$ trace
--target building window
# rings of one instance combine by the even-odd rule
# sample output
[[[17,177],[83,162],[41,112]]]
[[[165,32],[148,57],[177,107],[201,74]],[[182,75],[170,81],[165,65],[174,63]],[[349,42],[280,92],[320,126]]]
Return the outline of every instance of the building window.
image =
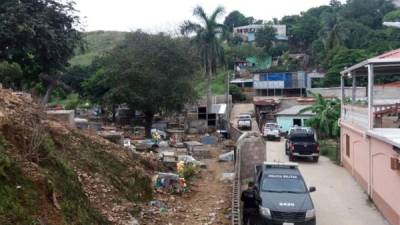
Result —
[[[350,139],[349,135],[346,134],[345,137],[346,147],[345,145],[346,155],[348,157],[350,157]]]

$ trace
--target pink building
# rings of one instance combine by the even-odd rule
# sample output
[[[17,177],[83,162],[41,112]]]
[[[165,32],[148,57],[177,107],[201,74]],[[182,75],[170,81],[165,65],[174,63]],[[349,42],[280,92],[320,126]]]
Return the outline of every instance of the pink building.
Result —
[[[393,96],[389,93],[379,92],[379,94],[374,92],[374,83],[378,82],[381,76],[396,76],[400,75],[400,48],[377,57],[372,58],[351,67],[341,72],[342,94],[342,110],[340,123],[341,129],[341,162],[367,193],[384,216],[392,225],[400,225],[400,107],[400,96]],[[361,81],[369,83],[367,87],[368,93],[367,98],[357,98],[355,92],[357,85]],[[345,96],[344,91],[346,84],[352,85],[353,89],[352,96]]]

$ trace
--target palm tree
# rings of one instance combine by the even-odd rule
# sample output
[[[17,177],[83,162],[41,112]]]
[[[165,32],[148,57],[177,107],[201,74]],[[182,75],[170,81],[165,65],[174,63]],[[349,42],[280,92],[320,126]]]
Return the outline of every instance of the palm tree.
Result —
[[[308,125],[316,129],[319,135],[323,135],[326,137],[337,137],[339,133],[338,119],[340,118],[341,106],[340,100],[336,98],[330,99],[324,99],[321,94],[315,94],[310,92],[309,94],[313,96],[317,100],[314,104],[301,110],[300,110],[299,114],[309,111],[315,113],[315,116],[308,120]]]
[[[185,21],[181,27],[181,34],[191,34],[195,33],[194,40],[199,50],[202,60],[202,64],[204,68],[204,72],[207,76],[207,110],[210,111],[211,109],[211,100],[212,96],[211,83],[212,76],[215,69],[219,60],[223,55],[223,50],[218,39],[218,35],[223,33],[225,29],[224,25],[217,22],[218,17],[222,15],[225,11],[223,7],[217,7],[209,17],[201,6],[197,6],[193,11],[193,15],[198,18],[200,23],[197,23],[189,21]]]

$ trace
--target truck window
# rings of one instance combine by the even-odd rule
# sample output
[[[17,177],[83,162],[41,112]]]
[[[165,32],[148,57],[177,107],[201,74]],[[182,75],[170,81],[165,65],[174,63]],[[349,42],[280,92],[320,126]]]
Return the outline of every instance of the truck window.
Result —
[[[303,136],[303,135],[301,136],[291,136],[289,139],[294,142],[315,142],[315,138],[314,135],[307,135]]]
[[[298,193],[303,193],[307,192],[306,186],[302,178],[296,175],[275,175],[268,174],[270,175],[265,176],[262,182],[262,185],[261,190],[265,192],[279,192]]]

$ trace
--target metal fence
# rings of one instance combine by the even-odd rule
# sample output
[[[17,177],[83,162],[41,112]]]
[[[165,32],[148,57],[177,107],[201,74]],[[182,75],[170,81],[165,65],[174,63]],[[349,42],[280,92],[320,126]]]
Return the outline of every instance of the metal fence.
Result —
[[[240,151],[237,147],[235,150],[235,170],[234,168],[235,174],[235,178],[233,182],[232,188],[232,225],[242,225],[242,220],[241,201],[240,196],[241,198],[241,170],[241,153]],[[230,128],[231,137],[234,141],[238,140],[242,133],[242,132],[233,127]]]

